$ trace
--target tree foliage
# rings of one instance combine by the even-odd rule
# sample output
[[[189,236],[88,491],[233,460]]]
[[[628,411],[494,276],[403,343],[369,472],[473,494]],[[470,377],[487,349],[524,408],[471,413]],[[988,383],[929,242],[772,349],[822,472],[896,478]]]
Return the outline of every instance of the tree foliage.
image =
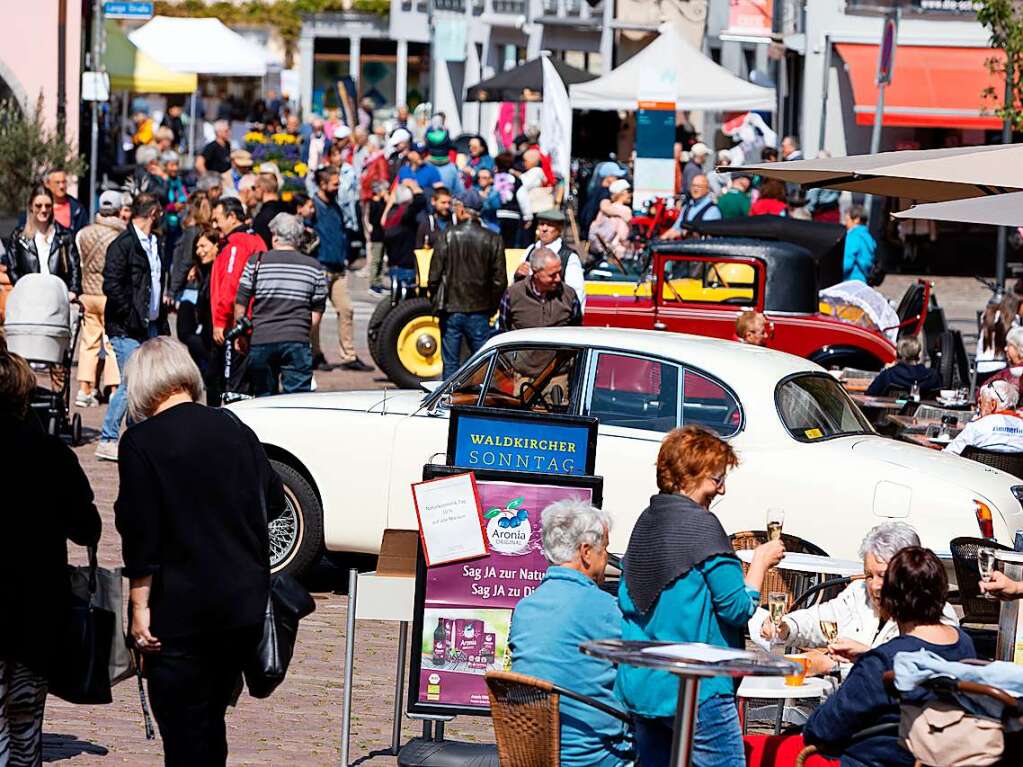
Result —
[[[26,204],[26,196],[45,170],[56,167],[64,168],[69,176],[81,175],[86,165],[76,154],[74,147],[54,131],[49,130],[45,125],[43,99],[41,94],[31,115],[24,114],[15,100],[0,100],[0,210],[11,212],[22,210]]]
[[[1010,91],[1013,97],[1005,104],[1004,91],[998,93],[995,87],[989,87],[981,94],[989,103],[997,106],[990,110],[1004,120],[1008,120],[1015,131],[1023,129],[1023,106],[1020,101],[1023,94],[1023,3],[1019,0],[975,0],[975,8],[978,20],[989,30],[991,47],[1004,49],[1005,58],[993,57],[986,62],[990,71],[1003,81],[1011,70]]]

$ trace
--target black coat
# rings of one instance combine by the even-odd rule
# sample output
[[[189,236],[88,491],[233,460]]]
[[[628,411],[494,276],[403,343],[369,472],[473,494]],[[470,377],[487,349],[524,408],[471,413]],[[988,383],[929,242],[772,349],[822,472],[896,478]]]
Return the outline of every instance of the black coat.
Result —
[[[101,520],[94,504],[90,484],[75,455],[60,439],[46,435],[33,419],[23,421],[8,415],[0,415],[0,440],[10,448],[5,453],[3,501],[0,505],[0,618],[0,658],[14,658],[40,674],[46,674],[69,613],[68,540],[83,546],[96,544],[100,538]]]
[[[489,315],[497,311],[507,285],[507,271],[503,241],[499,235],[483,227],[476,218],[448,228],[436,241],[429,271],[429,289],[437,310],[452,313],[474,313],[485,312]]]
[[[50,274],[60,277],[66,284],[70,293],[81,294],[81,266],[74,235],[71,230],[54,221],[55,232],[51,243],[47,263]],[[26,234],[23,227],[18,226],[12,233],[8,245],[5,263],[12,283],[16,283],[21,276],[40,272],[40,262],[34,238]]]
[[[134,226],[130,224],[108,247],[104,269],[103,292],[106,297],[105,318],[105,330],[109,337],[121,336],[143,341],[148,337],[149,311],[152,286],[149,260],[135,232]],[[166,322],[162,301],[158,321],[162,329]]]

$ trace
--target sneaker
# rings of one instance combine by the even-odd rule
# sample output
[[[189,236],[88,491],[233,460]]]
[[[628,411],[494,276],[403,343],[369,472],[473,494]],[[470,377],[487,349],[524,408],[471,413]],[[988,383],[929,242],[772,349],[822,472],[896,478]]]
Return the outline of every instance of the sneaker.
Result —
[[[317,354],[313,360],[313,369],[320,371],[329,371],[335,367],[326,360],[323,354]]]
[[[78,407],[83,408],[96,407],[99,405],[99,401],[96,395],[92,393],[87,394],[79,391],[76,396],[74,404]]]
[[[374,370],[375,368],[362,362],[357,356],[356,358],[348,362],[341,363],[338,367],[345,370],[361,372],[366,372]]]
[[[98,460],[102,460],[118,462],[118,443],[115,441],[109,441],[101,440],[98,445],[96,450],[95,455]]]

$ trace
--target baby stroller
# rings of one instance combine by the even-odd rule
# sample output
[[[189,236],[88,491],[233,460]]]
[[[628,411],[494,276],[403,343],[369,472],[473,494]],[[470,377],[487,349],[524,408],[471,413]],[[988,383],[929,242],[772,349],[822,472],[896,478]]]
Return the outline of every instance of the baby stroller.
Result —
[[[68,437],[73,446],[81,445],[82,427],[80,414],[70,415],[72,381],[71,372],[72,360],[80,328],[81,314],[76,303],[72,311],[65,283],[55,275],[27,274],[18,280],[9,294],[6,306],[5,334],[8,349],[30,362],[50,366],[51,389],[37,387],[30,404],[31,409],[50,435]]]

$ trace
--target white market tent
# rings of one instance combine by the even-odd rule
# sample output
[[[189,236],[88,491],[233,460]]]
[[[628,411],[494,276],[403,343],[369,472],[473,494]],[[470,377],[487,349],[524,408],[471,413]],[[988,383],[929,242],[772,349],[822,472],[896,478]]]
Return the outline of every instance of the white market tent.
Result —
[[[267,54],[263,49],[253,44],[215,18],[194,18],[155,16],[150,21],[130,34],[129,38],[136,47],[169,69],[203,75],[264,77],[267,70]]]
[[[638,100],[650,98],[651,80],[661,73],[661,79],[673,83],[676,109],[698,111],[738,111],[761,110],[773,111],[776,107],[775,89],[758,86],[738,77],[712,61],[687,42],[673,25],[666,23],[661,26],[659,36],[644,49],[607,75],[591,81],[570,86],[570,101],[573,109],[612,110],[636,111]]]

